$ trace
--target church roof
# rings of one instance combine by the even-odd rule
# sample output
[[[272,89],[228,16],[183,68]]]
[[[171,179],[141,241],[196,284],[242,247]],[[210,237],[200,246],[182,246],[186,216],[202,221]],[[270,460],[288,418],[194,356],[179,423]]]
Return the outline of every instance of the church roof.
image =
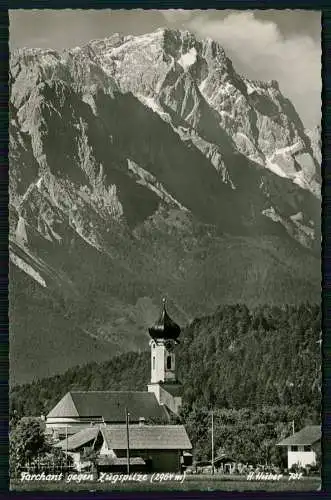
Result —
[[[163,449],[186,450],[193,448],[183,425],[129,425],[129,443],[130,449],[140,450],[155,449],[159,450]],[[110,425],[100,429],[103,436],[109,449],[118,450],[123,450],[127,448],[127,433],[125,425]]]
[[[318,425],[310,425],[305,427],[298,432],[286,438],[276,445],[278,446],[301,445],[311,445],[315,443],[321,439],[321,427]]]
[[[159,405],[154,393],[133,391],[69,391],[48,414],[46,418],[58,418],[101,417],[107,422],[112,422],[116,423],[125,422],[125,408],[130,414],[130,421],[138,422],[141,416],[148,420],[159,422],[168,422],[168,415],[163,406]]]
[[[160,316],[156,323],[149,329],[149,333],[151,337],[155,340],[160,339],[173,340],[177,341],[178,338],[181,332],[180,326],[171,319],[166,310],[166,301],[167,300],[163,299],[163,304]]]
[[[174,397],[181,397],[183,393],[183,388],[182,384],[178,383],[169,383],[166,382],[159,385],[164,390],[170,394]]]

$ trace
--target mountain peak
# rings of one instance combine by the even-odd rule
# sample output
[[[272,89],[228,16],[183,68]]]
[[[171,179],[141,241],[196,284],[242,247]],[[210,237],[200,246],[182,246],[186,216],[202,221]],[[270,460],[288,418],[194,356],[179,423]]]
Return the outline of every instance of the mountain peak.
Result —
[[[83,346],[79,361],[107,356],[109,352],[138,349],[147,342],[147,317],[155,315],[160,290],[166,290],[178,305],[176,316],[183,325],[192,315],[203,315],[222,302],[279,303],[309,300],[320,295],[319,254],[320,186],[314,176],[319,167],[316,160],[317,142],[309,139],[293,106],[282,95],[275,82],[254,82],[237,74],[219,43],[213,40],[198,40],[191,32],[166,29],[139,36],[117,34],[60,53],[46,49],[22,49],[11,59],[10,148],[10,207],[12,360],[22,365],[36,358],[27,351],[27,339],[32,347],[41,342],[49,349],[54,347],[54,338],[60,339],[57,361],[76,344]],[[25,373],[33,373],[34,367],[28,366]]]

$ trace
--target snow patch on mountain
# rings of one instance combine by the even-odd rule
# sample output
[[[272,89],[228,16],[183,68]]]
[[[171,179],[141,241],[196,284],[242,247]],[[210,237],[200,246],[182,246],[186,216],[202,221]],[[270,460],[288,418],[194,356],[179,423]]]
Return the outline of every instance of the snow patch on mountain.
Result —
[[[258,163],[263,166],[265,162],[263,157],[259,150],[258,151],[251,139],[245,134],[241,132],[237,132],[233,137],[240,152],[252,160]]]
[[[282,220],[282,219],[277,212],[276,212],[274,207],[271,207],[262,211],[262,214],[268,217],[275,222],[281,222]]]
[[[297,172],[292,178],[293,182],[299,186],[303,189],[307,190],[311,190],[311,183],[307,178],[304,172],[302,171]]]
[[[145,96],[141,94],[136,94],[136,96],[143,104],[156,113],[165,121],[169,123],[171,123],[171,118],[169,114],[165,112],[164,111],[161,105],[157,102],[155,98],[149,96]]]
[[[301,141],[297,141],[297,142],[286,147],[275,150],[272,155],[267,156],[265,162],[265,166],[274,173],[279,176],[290,180],[302,188],[312,192],[315,196],[320,197],[320,187],[314,179],[316,172],[316,167],[311,156],[303,151],[303,145]]]
[[[294,235],[296,239],[300,241],[303,246],[309,247],[309,240],[314,240],[315,235],[314,228],[306,224],[304,220],[304,214],[301,212],[294,214],[287,219],[282,216],[272,206],[262,211],[262,214],[274,221],[274,222],[279,223],[285,228],[289,235]]]
[[[45,287],[47,286],[45,281],[38,272],[34,269],[22,259],[16,255],[12,250],[9,254],[10,258],[11,261],[20,269],[35,280],[36,281],[42,286]]]
[[[271,158],[266,158],[266,161],[265,166],[271,171],[277,175],[284,178],[289,178],[281,168],[280,168],[278,164],[273,162]]]
[[[38,191],[41,191],[42,183],[43,179],[42,175],[37,181],[36,184],[36,188],[37,186]]]
[[[198,87],[200,92],[203,94],[204,90],[208,80],[208,77],[203,80],[202,81],[199,85]]]
[[[93,94],[84,94],[82,97],[82,101],[89,105],[94,115],[97,116],[97,110],[94,98],[92,95]]]
[[[28,242],[27,234],[25,226],[25,221],[23,217],[21,216],[19,216],[15,234],[17,243],[24,247]]]
[[[38,231],[42,234],[43,234],[45,238],[52,242],[53,241],[61,242],[62,241],[62,237],[53,229],[52,224],[53,221],[48,221],[45,216],[44,218],[41,214],[41,216],[38,221]]]
[[[182,66],[184,70],[186,70],[196,62],[197,56],[197,52],[194,46],[186,53],[181,55],[182,56],[178,59],[178,63]]]
[[[133,173],[137,179],[137,183],[147,187],[159,196],[161,200],[165,202],[170,205],[173,205],[177,207],[186,212],[190,211],[168,193],[162,185],[154,176],[131,160],[132,159],[127,159],[128,167],[129,171]]]
[[[249,95],[253,93],[258,91],[258,88],[251,82],[247,80],[245,81],[246,85],[247,93]]]

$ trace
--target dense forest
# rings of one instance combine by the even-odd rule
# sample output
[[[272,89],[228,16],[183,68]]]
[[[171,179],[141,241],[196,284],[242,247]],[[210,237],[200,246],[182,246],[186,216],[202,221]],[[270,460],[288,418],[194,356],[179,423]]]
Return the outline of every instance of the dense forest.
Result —
[[[321,317],[320,306],[307,304],[280,307],[264,306],[250,310],[244,305],[222,306],[211,316],[199,318],[183,329],[177,351],[178,378],[183,384],[183,405],[181,418],[187,426],[197,457],[206,459],[209,454],[210,410],[215,411],[215,444],[217,449],[224,449],[243,460],[249,455],[259,461],[277,460],[272,453],[279,453],[273,445],[277,440],[290,433],[293,420],[297,429],[308,423],[320,423],[321,360],[320,347]],[[12,388],[10,402],[10,416],[15,420],[22,416],[46,414],[66,392],[73,389],[90,390],[145,390],[150,376],[150,354],[131,352],[114,358],[102,364],[92,363],[69,370],[63,374]]]

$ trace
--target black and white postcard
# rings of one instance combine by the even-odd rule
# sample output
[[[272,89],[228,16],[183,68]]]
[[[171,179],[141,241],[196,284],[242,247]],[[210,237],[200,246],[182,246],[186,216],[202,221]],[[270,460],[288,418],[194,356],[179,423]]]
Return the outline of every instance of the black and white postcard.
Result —
[[[10,10],[9,193],[10,235],[9,310],[10,348],[10,489],[17,491],[190,491],[315,491],[321,489],[321,183],[321,14],[317,11],[281,10],[35,10]]]

